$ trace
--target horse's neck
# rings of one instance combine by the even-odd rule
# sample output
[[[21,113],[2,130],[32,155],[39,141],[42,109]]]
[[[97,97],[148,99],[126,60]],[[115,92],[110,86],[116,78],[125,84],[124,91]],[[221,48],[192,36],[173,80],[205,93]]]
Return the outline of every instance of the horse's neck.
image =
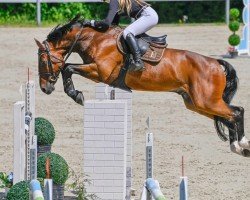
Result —
[[[92,28],[88,28],[86,32],[83,32],[83,37],[94,38],[94,37],[107,36],[107,38],[110,38],[110,36],[116,37],[117,36],[124,30],[122,27],[118,26],[114,26],[110,27],[107,31],[104,32],[101,32],[97,31]]]
[[[122,30],[122,28],[118,27],[112,27],[105,32],[99,32],[91,28],[85,28],[87,29],[83,31],[79,40],[78,44],[76,45],[77,47],[74,52],[78,53],[84,62],[86,62],[86,58],[90,63],[92,57],[93,57],[92,53],[96,51],[97,48],[98,50],[98,45],[101,45],[102,42],[106,42],[108,40],[116,40],[117,37]],[[101,42],[97,43],[96,42],[97,40]],[[98,39],[102,38],[102,40],[101,41]]]

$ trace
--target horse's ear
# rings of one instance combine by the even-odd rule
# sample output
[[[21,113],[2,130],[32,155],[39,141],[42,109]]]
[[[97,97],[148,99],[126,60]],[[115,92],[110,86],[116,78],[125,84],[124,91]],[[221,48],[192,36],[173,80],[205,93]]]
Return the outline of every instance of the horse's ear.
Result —
[[[39,49],[44,50],[45,50],[45,48],[38,40],[34,38],[34,39],[36,43],[39,48]]]

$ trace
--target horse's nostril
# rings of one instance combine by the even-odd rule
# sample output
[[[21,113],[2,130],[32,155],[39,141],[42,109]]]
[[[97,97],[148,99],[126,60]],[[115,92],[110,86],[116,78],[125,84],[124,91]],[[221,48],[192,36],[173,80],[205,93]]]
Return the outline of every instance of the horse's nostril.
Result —
[[[45,88],[41,88],[42,92],[46,93],[46,89]]]

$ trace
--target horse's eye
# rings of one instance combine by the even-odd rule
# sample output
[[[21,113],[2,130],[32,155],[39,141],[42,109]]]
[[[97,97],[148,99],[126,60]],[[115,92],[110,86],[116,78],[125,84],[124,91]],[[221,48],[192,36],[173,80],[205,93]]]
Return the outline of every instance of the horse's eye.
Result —
[[[45,60],[40,60],[41,65],[46,65],[47,63],[47,61]]]

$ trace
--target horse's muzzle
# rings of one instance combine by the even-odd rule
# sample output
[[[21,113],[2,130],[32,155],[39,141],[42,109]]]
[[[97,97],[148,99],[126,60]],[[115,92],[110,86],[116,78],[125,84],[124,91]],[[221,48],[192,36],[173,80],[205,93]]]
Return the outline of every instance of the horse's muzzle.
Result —
[[[46,82],[46,84],[40,84],[40,87],[41,89],[44,93],[49,95],[50,94],[55,90],[54,84],[49,82]]]

